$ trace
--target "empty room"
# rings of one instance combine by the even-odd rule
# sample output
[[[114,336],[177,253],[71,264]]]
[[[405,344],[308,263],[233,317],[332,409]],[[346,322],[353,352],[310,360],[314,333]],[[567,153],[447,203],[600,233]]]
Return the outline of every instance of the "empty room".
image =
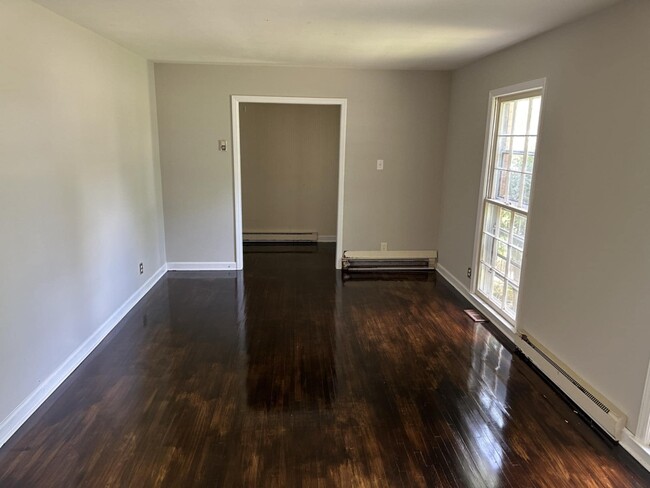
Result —
[[[258,102],[239,103],[239,122],[238,150],[241,175],[242,227],[242,240],[253,251],[257,245],[276,245],[280,251],[285,243],[298,244],[328,243],[332,248],[337,239],[338,173],[341,125],[340,120],[340,104],[330,104],[329,98],[312,104],[294,103],[290,104],[265,103],[259,98],[249,98]],[[317,248],[307,245],[306,251]],[[272,251],[270,247],[261,248]],[[290,99],[299,102],[303,100]]]
[[[0,263],[5,276],[0,287],[0,487],[650,487],[650,323],[648,319],[650,214],[650,2],[643,0],[387,0],[348,2],[251,2],[195,0],[0,0]]]

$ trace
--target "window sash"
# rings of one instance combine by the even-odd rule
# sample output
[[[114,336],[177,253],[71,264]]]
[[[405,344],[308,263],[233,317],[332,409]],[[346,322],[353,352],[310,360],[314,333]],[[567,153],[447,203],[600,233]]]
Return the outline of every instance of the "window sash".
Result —
[[[476,291],[489,302],[497,306],[499,310],[505,313],[507,317],[511,322],[515,321],[521,282],[521,274],[523,266],[523,255],[525,244],[525,237],[522,247],[517,246],[514,241],[515,231],[515,219],[517,214],[524,219],[526,224],[528,219],[527,213],[521,212],[517,209],[503,205],[499,202],[495,203],[486,199],[484,206],[483,229],[481,233],[480,248],[478,259],[478,285]],[[512,212],[507,239],[503,239],[498,231],[492,232],[486,228],[488,209],[489,204],[494,204],[498,208],[502,208]],[[500,302],[494,300],[492,296],[492,290],[494,277],[490,278],[490,286],[486,289],[482,289],[481,276],[481,264],[485,267],[488,271],[503,281],[503,297]],[[487,250],[485,245],[486,241],[486,236],[494,240],[488,261],[483,258]],[[508,310],[508,286],[512,287],[515,305],[512,310]],[[518,267],[513,257],[513,250],[520,253],[520,261]],[[498,258],[505,261],[505,267],[503,271],[497,268]],[[499,254],[499,243],[505,246],[506,252],[505,257]],[[518,279],[510,278],[516,274],[512,268],[518,268]]]

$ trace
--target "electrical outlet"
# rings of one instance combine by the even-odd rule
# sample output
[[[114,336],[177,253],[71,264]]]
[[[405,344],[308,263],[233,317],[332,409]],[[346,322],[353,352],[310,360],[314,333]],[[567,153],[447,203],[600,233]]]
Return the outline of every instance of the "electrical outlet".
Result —
[[[387,242],[381,242],[380,245],[380,250],[383,251],[388,251]]]
[[[143,263],[140,263],[139,266],[139,273],[142,274],[144,273],[144,267]]]
[[[380,171],[384,169],[384,160],[380,160],[382,159],[378,160],[377,161],[377,171],[378,169]]]
[[[472,269],[473,268],[469,267],[467,269],[467,278],[471,278],[472,274]]]

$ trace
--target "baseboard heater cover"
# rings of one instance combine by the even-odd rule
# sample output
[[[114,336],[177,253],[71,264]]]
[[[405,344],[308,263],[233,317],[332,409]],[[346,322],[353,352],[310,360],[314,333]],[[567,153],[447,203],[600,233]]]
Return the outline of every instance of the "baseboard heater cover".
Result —
[[[342,270],[352,272],[380,272],[403,271],[413,272],[430,271],[434,270],[437,260],[437,251],[344,251],[342,261]]]
[[[539,369],[591,418],[603,429],[616,440],[620,440],[628,418],[600,393],[545,348],[525,331],[520,331],[516,338],[517,346],[533,363]]]
[[[316,243],[318,240],[318,232],[312,231],[272,231],[268,232],[243,232],[243,242],[248,243],[286,242],[311,242]]]

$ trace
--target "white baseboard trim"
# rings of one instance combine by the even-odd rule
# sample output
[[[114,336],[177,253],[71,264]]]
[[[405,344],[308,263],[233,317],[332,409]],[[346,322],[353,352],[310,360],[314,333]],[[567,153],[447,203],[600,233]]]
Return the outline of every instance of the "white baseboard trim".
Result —
[[[47,399],[102,341],[124,317],[145,295],[160,279],[167,270],[167,266],[164,264],[128,299],[83,343],[46,379],[5,418],[0,424],[0,446],[1,448],[22,425]]]
[[[493,315],[484,304],[470,293],[468,288],[464,285],[443,266],[438,264],[436,268],[440,275],[444,278],[460,293],[482,313],[503,333],[514,342],[516,342],[516,333],[502,321]],[[622,447],[646,469],[650,471],[650,447],[642,445],[636,437],[626,428],[622,432],[620,443]]]
[[[620,445],[648,471],[650,471],[650,447],[642,445],[638,439],[626,428],[623,431],[622,436],[620,441]]]
[[[509,339],[515,344],[516,338],[516,333],[505,320],[500,318],[497,314],[492,311],[489,306],[479,299],[471,294],[468,288],[442,265],[438,263],[436,267],[437,272],[445,279],[480,312]]]
[[[237,267],[235,262],[167,262],[167,269],[170,271],[199,271],[222,270],[235,270]]]
[[[336,235],[320,235],[320,233],[317,240],[318,242],[327,243],[334,243],[338,240]]]

